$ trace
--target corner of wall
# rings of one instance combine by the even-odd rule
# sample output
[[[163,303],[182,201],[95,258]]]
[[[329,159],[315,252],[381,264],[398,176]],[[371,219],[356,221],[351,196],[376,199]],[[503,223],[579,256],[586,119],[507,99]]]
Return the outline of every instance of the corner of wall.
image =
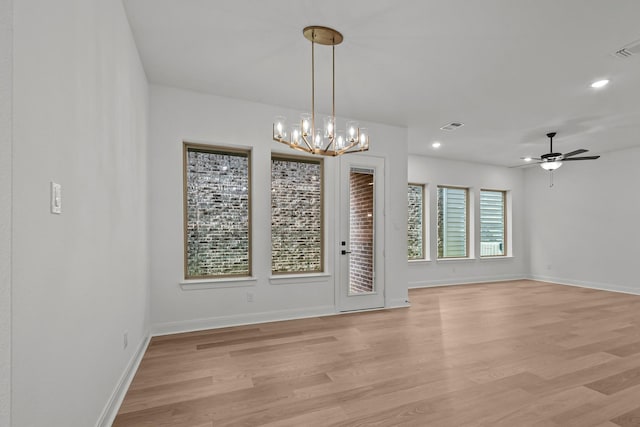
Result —
[[[139,345],[121,376],[102,413],[96,425],[98,427],[108,427],[112,425],[129,388],[137,371],[151,339],[149,332],[147,332],[145,337]]]

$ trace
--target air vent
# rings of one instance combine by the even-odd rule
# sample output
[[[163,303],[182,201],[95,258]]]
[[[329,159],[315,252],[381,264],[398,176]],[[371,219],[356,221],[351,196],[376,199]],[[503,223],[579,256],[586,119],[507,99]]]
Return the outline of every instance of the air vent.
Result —
[[[460,127],[464,126],[464,124],[462,123],[456,122],[452,122],[440,128],[441,130],[452,131],[457,129]]]
[[[625,59],[635,55],[640,54],[640,39],[616,51],[613,55],[619,58]]]

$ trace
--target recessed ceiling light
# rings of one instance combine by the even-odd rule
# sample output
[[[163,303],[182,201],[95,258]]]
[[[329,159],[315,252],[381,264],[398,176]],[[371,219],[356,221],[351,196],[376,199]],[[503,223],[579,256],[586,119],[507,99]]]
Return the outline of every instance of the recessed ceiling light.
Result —
[[[605,86],[609,83],[609,80],[605,79],[597,81],[596,81],[591,84],[591,87],[594,88],[601,88]]]
[[[432,147],[435,148],[439,148],[441,145],[441,143],[439,142],[434,142],[433,144],[432,142]]]
[[[526,162],[529,162],[533,159],[530,157],[526,157],[522,159]]]

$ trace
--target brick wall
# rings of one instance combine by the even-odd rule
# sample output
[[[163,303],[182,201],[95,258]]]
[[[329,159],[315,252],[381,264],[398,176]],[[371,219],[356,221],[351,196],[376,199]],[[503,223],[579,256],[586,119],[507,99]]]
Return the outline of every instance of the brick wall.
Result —
[[[423,215],[424,211],[423,204],[423,185],[408,185],[408,259],[420,259],[424,257],[423,252]]]
[[[271,166],[272,192],[271,200],[272,218],[271,233],[272,255],[272,269],[273,273],[296,272],[307,272],[322,271],[322,184],[321,163],[274,158]]]
[[[186,210],[187,220],[186,228],[187,240],[186,254],[187,258],[187,277],[195,277],[229,275],[246,275],[250,274],[249,261],[249,160],[246,154],[226,154],[188,149],[187,156]]]
[[[351,252],[350,259],[350,293],[357,293],[369,292],[373,291],[373,256],[374,244],[373,240],[374,210],[374,190],[372,174],[350,171],[350,248]]]

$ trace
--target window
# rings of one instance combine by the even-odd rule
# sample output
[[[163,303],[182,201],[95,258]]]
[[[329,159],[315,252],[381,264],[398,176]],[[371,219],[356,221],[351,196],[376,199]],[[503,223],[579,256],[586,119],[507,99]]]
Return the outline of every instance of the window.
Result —
[[[506,231],[505,210],[506,191],[480,190],[480,256],[503,256],[506,254],[505,240]]]
[[[437,220],[438,240],[438,258],[459,258],[468,256],[468,189],[464,188],[438,186],[438,216]]]
[[[250,152],[246,151],[184,143],[184,203],[185,245],[185,275],[187,279],[251,275],[250,252]]]
[[[424,218],[424,185],[418,184],[408,184],[408,260],[425,259],[425,241]]]
[[[289,156],[273,155],[271,163],[271,222],[272,274],[323,272],[323,165],[321,160]]]

